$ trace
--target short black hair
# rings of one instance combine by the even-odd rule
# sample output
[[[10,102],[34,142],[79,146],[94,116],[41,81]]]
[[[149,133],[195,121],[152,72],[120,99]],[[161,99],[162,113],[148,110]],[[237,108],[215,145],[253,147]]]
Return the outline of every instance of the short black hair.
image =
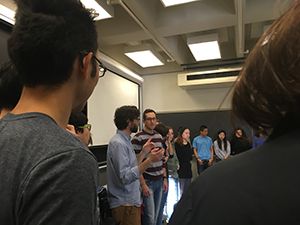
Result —
[[[55,86],[62,84],[69,79],[76,58],[82,56],[82,52],[91,52],[95,53],[98,48],[97,41],[97,34],[92,14],[86,9],[83,6],[79,0],[53,0],[49,1],[33,0],[17,0],[17,5],[16,22],[11,35],[8,41],[8,49],[9,55],[19,74],[21,83],[25,86],[33,87],[38,85]]]
[[[143,113],[143,119],[145,122],[146,118],[146,114],[149,113],[155,113],[153,114],[157,115],[155,111],[152,109],[146,109]]]
[[[199,132],[205,131],[203,130],[207,129],[209,128],[205,125],[201,125],[199,130],[201,131]]]
[[[74,126],[77,133],[78,132],[83,133],[83,128],[79,128],[82,126],[86,125],[88,123],[88,119],[86,115],[82,112],[72,112],[70,117],[69,120],[69,124]]]
[[[19,81],[19,79],[17,75],[17,73],[13,65],[9,62],[7,62],[1,66],[0,73],[0,109],[7,109],[11,110],[15,107],[19,100],[22,90],[22,86]]]
[[[129,121],[133,121],[134,119],[138,119],[140,115],[140,111],[138,110],[136,106],[130,106],[126,105],[116,109],[114,117],[114,122],[117,128],[117,129],[122,130],[126,129],[128,125]]]

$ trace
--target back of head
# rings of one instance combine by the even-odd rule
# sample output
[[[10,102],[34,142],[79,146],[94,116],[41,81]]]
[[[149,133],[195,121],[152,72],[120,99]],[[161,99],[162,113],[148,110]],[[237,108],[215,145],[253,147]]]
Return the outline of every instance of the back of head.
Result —
[[[69,124],[74,126],[77,133],[78,132],[83,132],[83,129],[81,128],[79,128],[87,124],[88,122],[87,116],[82,112],[72,112],[70,117],[69,120]]]
[[[300,66],[300,1],[295,1],[294,5],[278,19],[273,24],[260,39],[248,57],[241,73],[233,94],[232,106],[234,114],[249,123],[253,128],[258,129],[259,127],[266,128],[275,128],[287,115],[296,115],[300,113],[300,75],[299,77]]]
[[[169,131],[169,127],[168,127],[162,123],[158,123],[154,129],[155,131],[159,133],[162,137],[166,137]]]
[[[8,50],[12,61],[15,65],[20,77],[21,82],[26,86],[33,87],[38,85],[55,86],[59,85],[68,80],[71,74],[76,57],[78,57],[82,51],[96,52],[97,48],[97,35],[92,16],[88,10],[83,7],[79,0],[53,0],[49,1],[33,0],[16,0],[18,8],[16,15],[16,22],[11,36],[8,42]]]
[[[17,73],[14,67],[11,63],[6,63],[1,66],[0,73],[0,110],[4,109],[11,110],[15,107],[19,100],[22,90],[22,86],[19,81],[19,79],[17,75]]]
[[[140,115],[140,111],[138,110],[136,106],[127,106],[127,105],[116,109],[114,117],[114,122],[117,128],[117,129],[122,130],[126,129],[128,125],[129,122],[135,120],[133,119],[138,119]]]

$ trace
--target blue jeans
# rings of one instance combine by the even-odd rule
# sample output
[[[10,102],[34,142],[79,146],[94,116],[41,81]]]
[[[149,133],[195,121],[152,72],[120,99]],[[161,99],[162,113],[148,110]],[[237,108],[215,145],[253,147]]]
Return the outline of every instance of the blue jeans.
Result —
[[[163,213],[164,207],[167,200],[168,193],[168,189],[165,193],[163,190],[162,195],[160,209],[158,216],[156,225],[162,225]]]
[[[198,173],[200,176],[201,172],[202,172],[208,168],[209,167],[208,162],[209,164],[209,160],[202,160],[203,162],[202,166],[201,164],[200,166],[199,162],[197,162],[198,164]]]
[[[146,183],[149,188],[150,194],[151,195],[147,197],[143,196],[144,212],[143,216],[142,217],[142,224],[145,225],[156,225],[160,207],[162,195],[163,185],[163,181],[164,180],[161,179],[157,180],[146,180]]]

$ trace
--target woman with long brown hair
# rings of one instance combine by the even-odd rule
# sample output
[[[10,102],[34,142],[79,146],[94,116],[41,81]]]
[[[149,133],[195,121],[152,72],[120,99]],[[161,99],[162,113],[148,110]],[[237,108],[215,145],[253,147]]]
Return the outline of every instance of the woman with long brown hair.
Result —
[[[179,164],[178,174],[180,187],[181,194],[182,194],[186,191],[189,186],[191,182],[192,174],[191,163],[193,151],[190,141],[190,130],[187,128],[181,128],[175,142],[175,149]]]

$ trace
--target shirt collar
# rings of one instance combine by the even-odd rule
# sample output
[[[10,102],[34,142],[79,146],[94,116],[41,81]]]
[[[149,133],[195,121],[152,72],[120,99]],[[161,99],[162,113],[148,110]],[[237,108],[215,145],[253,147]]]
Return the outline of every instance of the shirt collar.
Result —
[[[119,134],[127,140],[131,141],[129,140],[131,140],[131,136],[126,133],[125,132],[121,130],[117,130],[118,135]]]

